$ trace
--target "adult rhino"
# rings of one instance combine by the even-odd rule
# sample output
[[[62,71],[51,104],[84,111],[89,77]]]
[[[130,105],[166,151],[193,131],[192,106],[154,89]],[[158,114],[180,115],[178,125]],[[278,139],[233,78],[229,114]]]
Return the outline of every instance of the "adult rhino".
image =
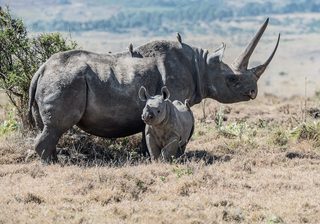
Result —
[[[267,19],[245,50],[235,61],[231,66],[222,62],[222,58],[225,47],[224,43],[218,50],[211,53],[182,43],[180,35],[178,35],[178,41],[154,41],[122,53],[112,54],[98,54],[80,50],[74,50],[55,54],[42,65],[32,79],[29,91],[29,115],[33,114],[37,126],[42,130],[35,143],[35,150],[44,162],[53,162],[57,160],[56,145],[61,135],[74,125],[91,134],[103,137],[112,138],[127,136],[144,131],[144,124],[140,117],[144,104],[139,100],[138,93],[141,86],[145,86],[151,95],[158,95],[163,86],[167,86],[171,93],[171,99],[183,101],[188,98],[191,106],[200,102],[205,98],[211,98],[223,103],[231,103],[250,100],[255,98],[257,94],[257,81],[265,70],[276,52],[280,38],[280,33],[276,45],[271,55],[265,63],[254,68],[247,68],[250,57],[267,26],[269,18]]]

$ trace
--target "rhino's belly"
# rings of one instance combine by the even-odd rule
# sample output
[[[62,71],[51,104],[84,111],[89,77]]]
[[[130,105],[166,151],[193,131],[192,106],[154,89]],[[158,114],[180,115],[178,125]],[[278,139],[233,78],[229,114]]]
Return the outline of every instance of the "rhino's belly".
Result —
[[[98,136],[109,138],[115,138],[128,136],[143,131],[145,125],[141,119],[141,115],[139,114],[133,116],[128,118],[123,118],[122,114],[116,114],[110,115],[106,114],[102,114],[98,117],[96,113],[94,116],[84,116],[77,125],[83,130],[91,134]],[[132,111],[130,115],[133,115]]]
[[[117,138],[129,136],[143,131],[144,127],[143,123],[140,127],[134,126],[136,127],[128,127],[122,126],[124,127],[118,127],[117,129],[111,130],[102,129],[91,127],[81,126],[83,125],[78,124],[77,126],[88,133],[98,136],[108,138]]]

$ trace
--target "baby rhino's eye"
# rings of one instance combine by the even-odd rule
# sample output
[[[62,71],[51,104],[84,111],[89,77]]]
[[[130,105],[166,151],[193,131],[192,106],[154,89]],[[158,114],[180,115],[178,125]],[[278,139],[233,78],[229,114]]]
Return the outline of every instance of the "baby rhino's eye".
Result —
[[[157,113],[160,113],[160,110],[157,110]]]

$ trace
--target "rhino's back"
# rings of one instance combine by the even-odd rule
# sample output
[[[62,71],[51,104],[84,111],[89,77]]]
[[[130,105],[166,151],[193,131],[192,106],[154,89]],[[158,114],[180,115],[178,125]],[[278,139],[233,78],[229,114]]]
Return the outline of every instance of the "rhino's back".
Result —
[[[176,100],[172,103],[175,109],[175,118],[176,122],[175,126],[177,130],[181,135],[182,139],[184,142],[188,141],[192,134],[194,126],[194,117],[192,112],[188,106],[187,106],[183,103],[180,101]]]
[[[138,92],[141,85],[148,86],[151,91],[157,91],[157,87],[161,81],[161,75],[157,69],[157,65],[154,58],[133,58],[129,55],[124,54],[112,55],[102,55],[92,54],[85,52],[85,55],[81,55],[80,60],[77,57],[71,58],[69,64],[81,66],[81,64],[86,63],[80,70],[84,71],[87,88],[86,108],[81,120],[78,125],[84,130],[95,135],[107,137],[118,137],[127,136],[143,130],[144,125],[140,117],[143,106],[143,104],[138,97]],[[81,72],[77,72],[79,77]]]
[[[176,100],[171,103],[176,107],[176,109],[180,112],[192,113],[190,110],[190,109],[186,104],[181,102],[182,101]]]

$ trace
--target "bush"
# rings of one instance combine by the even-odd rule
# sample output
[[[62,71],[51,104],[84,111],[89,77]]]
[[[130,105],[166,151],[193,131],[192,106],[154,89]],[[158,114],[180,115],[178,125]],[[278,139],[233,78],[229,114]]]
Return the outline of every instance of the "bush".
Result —
[[[295,138],[300,141],[303,140],[308,140],[313,141],[314,148],[315,147],[320,147],[320,123],[319,121],[315,121],[313,122],[306,122],[301,124],[292,130],[291,135]]]
[[[19,125],[16,119],[15,114],[16,114],[14,109],[9,110],[9,108],[6,115],[6,120],[5,120],[1,123],[0,124],[0,136],[17,130],[19,129]]]
[[[273,132],[270,137],[271,138],[271,142],[275,145],[281,146],[285,146],[289,141],[289,137],[285,130],[284,130],[280,128],[279,128],[274,131]]]
[[[0,89],[4,89],[10,101],[16,109],[18,117],[22,120],[21,121],[24,128],[28,124],[27,113],[28,93],[30,82],[34,73],[35,73],[42,63],[43,63],[52,55],[60,51],[64,51],[73,49],[78,45],[73,41],[65,39],[58,33],[42,34],[36,37],[29,37],[26,28],[21,19],[14,18],[11,14],[9,8],[3,9],[0,8]]]

